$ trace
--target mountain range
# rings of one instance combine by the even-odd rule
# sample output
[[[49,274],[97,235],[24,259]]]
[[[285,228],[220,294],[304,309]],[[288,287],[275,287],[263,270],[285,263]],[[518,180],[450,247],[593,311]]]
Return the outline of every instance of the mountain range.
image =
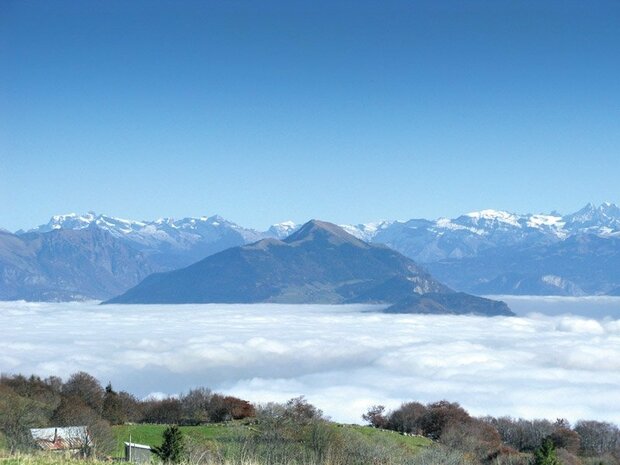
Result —
[[[597,206],[589,204],[574,214],[562,215],[557,213],[520,215],[503,211],[487,210],[465,214],[453,219],[390,221],[340,226],[357,238],[373,244],[384,244],[419,263],[438,279],[453,289],[478,294],[591,295],[620,295],[620,208],[610,202]],[[88,298],[103,299],[112,297],[134,286],[149,274],[182,268],[229,248],[248,244],[267,238],[284,239],[301,227],[290,221],[274,225],[265,232],[243,227],[218,216],[144,221],[127,220],[92,213],[55,216],[46,224],[30,230],[13,233],[0,229],[0,299],[67,300]]]
[[[283,240],[268,238],[248,245],[233,247],[208,257],[188,267],[163,273],[155,273],[122,295],[105,303],[161,304],[206,303],[257,303],[261,302],[319,304],[365,303],[391,304],[387,312],[454,314],[473,313],[486,316],[514,315],[504,303],[455,292],[436,280],[412,260],[386,246],[369,244],[353,236],[334,224],[312,219]]]
[[[102,299],[122,292],[158,269],[141,253],[106,232],[94,227],[77,230],[56,230],[45,234],[31,233],[16,235],[0,231],[0,300],[60,301],[92,299]]]

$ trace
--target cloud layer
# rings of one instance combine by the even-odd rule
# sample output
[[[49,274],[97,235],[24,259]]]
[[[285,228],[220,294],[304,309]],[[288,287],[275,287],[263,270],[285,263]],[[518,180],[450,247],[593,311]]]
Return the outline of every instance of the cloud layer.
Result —
[[[393,407],[406,400],[431,401],[445,399],[461,402],[472,414],[484,414],[576,419],[587,418],[617,422],[620,417],[620,320],[602,316],[620,313],[620,299],[566,301],[573,314],[576,308],[588,308],[598,319],[577,315],[546,315],[535,313],[516,318],[500,317],[389,315],[374,312],[378,307],[366,306],[244,305],[102,306],[91,303],[36,304],[20,302],[0,302],[0,372],[66,376],[78,370],[88,371],[104,382],[144,397],[153,392],[180,393],[198,384],[255,401],[283,400],[302,394],[337,421],[358,422],[368,405],[380,403]],[[542,312],[549,303],[537,298],[519,300],[519,313]]]

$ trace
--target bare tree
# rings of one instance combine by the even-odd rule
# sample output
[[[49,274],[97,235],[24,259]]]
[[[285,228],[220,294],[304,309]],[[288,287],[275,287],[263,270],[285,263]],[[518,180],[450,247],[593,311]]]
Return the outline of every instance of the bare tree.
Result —
[[[548,436],[551,440],[557,449],[564,449],[572,454],[577,454],[581,447],[581,437],[577,432],[565,427],[561,427],[556,429],[555,431]]]
[[[73,396],[69,397],[63,397],[61,403],[52,416],[51,421],[55,426],[85,426],[88,432],[88,437],[83,439],[84,447],[83,454],[89,456],[93,455],[100,456],[104,456],[112,452],[116,444],[110,425],[107,421],[101,418],[100,414],[84,403],[81,397]]]
[[[29,428],[35,427],[39,427],[45,423],[46,417],[44,405],[40,403],[20,396],[6,386],[0,386],[0,431],[2,431],[6,439],[7,447],[11,453],[29,448],[32,444]]]
[[[401,406],[390,414],[388,418],[388,428],[397,431],[405,433],[410,433],[421,434],[421,420],[428,412],[427,407],[420,403],[416,402],[409,402],[401,404]]]
[[[423,435],[435,440],[439,439],[446,428],[460,423],[469,423],[471,419],[470,415],[457,403],[451,403],[445,400],[437,402],[428,405],[426,413],[419,420],[420,429]]]
[[[614,453],[620,446],[620,431],[617,426],[607,422],[591,421],[578,421],[574,428],[581,438],[581,449],[584,454],[593,456]]]
[[[362,419],[367,422],[372,426],[376,428],[384,428],[387,426],[388,420],[385,414],[385,406],[381,405],[372,405],[365,414],[362,415]]]
[[[482,419],[494,426],[499,433],[504,443],[520,451],[526,451],[531,452],[538,448],[544,439],[555,431],[554,425],[550,422],[546,420],[535,420],[515,419],[508,417],[495,418],[489,417]]]
[[[182,419],[182,405],[180,399],[170,397],[161,400],[155,399],[151,399],[144,402],[144,415],[143,420],[150,423],[169,424],[179,424]]]
[[[197,424],[207,422],[209,419],[208,409],[213,396],[212,391],[206,388],[200,387],[191,390],[180,398],[182,408],[183,418],[187,421],[195,422]]]
[[[478,462],[485,462],[500,455],[502,443],[500,435],[494,427],[487,423],[480,420],[472,419],[471,421],[451,424],[445,427],[439,441],[450,449],[461,451],[475,457]]]
[[[80,398],[83,402],[96,412],[101,412],[103,404],[104,394],[104,390],[98,380],[88,373],[82,372],[78,372],[71,375],[68,380],[64,383],[62,390],[63,394],[67,396],[72,396]]]

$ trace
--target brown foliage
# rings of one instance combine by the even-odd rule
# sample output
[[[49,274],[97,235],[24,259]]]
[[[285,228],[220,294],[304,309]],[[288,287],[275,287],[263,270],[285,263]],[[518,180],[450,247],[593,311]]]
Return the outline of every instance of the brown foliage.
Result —
[[[557,429],[552,433],[549,436],[554,445],[557,449],[564,449],[572,454],[576,454],[580,451],[581,439],[578,433],[566,427],[562,427]]]
[[[372,405],[365,414],[362,415],[362,419],[367,422],[372,426],[376,428],[384,428],[387,426],[388,420],[385,414],[385,407],[382,405]]]
[[[559,448],[556,452],[558,458],[562,465],[582,465],[581,459],[574,454],[563,448]]]
[[[256,413],[253,405],[248,401],[231,396],[226,396],[223,400],[229,411],[231,418],[236,420],[250,417],[254,417]]]
[[[150,399],[144,402],[144,410],[143,421],[148,423],[169,424],[180,424],[182,417],[182,405],[179,399],[170,397],[163,399]]]
[[[474,457],[479,462],[488,461],[496,457],[500,454],[502,443],[499,433],[490,425],[475,418],[465,422],[460,422],[449,424],[445,427],[441,435],[440,442],[450,448],[462,451]]]
[[[421,434],[421,419],[429,412],[426,406],[416,402],[403,403],[403,404],[389,415],[388,426],[391,429],[405,433]]]
[[[71,375],[68,380],[64,384],[62,388],[62,393],[66,396],[79,398],[83,403],[87,405],[96,412],[101,412],[103,403],[104,394],[104,390],[98,380],[88,373],[82,372],[78,372]]]
[[[420,429],[423,435],[432,439],[436,440],[440,438],[444,430],[449,427],[464,423],[469,423],[472,418],[458,403],[451,403],[445,400],[437,402],[428,405],[426,413],[420,418],[419,423]]]

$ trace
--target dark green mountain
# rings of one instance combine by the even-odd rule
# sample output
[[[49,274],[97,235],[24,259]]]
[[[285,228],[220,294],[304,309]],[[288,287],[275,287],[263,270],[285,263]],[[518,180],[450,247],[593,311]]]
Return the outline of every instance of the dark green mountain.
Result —
[[[170,272],[153,274],[138,285],[106,303],[252,303],[263,302],[286,303],[396,303],[415,296],[425,296],[425,302],[430,299],[437,304],[432,308],[432,313],[475,313],[487,315],[511,315],[512,313],[505,304],[454,292],[433,278],[410,259],[384,246],[368,244],[347,233],[339,227],[330,223],[312,220],[284,240],[265,239],[249,245],[232,248],[206,258],[188,267]],[[426,306],[409,302],[407,312],[427,313]]]

